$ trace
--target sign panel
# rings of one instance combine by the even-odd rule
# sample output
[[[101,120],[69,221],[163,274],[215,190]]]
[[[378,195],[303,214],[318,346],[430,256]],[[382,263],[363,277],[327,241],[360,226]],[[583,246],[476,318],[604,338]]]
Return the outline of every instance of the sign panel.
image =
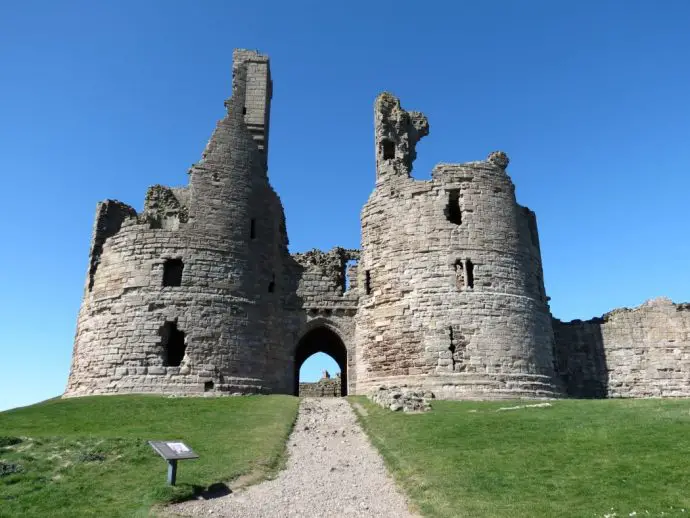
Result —
[[[149,441],[149,443],[154,450],[166,460],[196,459],[200,457],[189,447],[179,440],[177,441]]]

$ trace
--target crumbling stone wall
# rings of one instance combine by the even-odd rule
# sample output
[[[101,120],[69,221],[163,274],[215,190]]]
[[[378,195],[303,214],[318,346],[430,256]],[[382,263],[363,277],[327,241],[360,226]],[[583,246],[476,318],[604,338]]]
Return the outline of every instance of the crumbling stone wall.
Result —
[[[357,312],[359,297],[356,281],[359,250],[336,247],[327,252],[314,249],[307,252],[292,255],[292,269],[288,276],[298,280],[295,289],[295,296],[286,301],[285,331],[293,345],[291,351],[295,357],[303,357],[298,349],[304,345],[304,337],[309,333],[319,328],[326,328],[335,335],[332,340],[325,339],[321,350],[332,355],[340,367],[347,393],[356,393],[356,378],[354,340],[354,316]],[[345,359],[341,359],[338,341],[345,347]],[[296,376],[297,378],[300,365],[295,365]]]
[[[316,382],[303,382],[299,384],[299,393],[300,397],[340,397],[341,393],[341,381],[340,377],[335,377],[333,378],[323,378]]]
[[[99,204],[93,233],[87,281],[78,319],[71,370],[66,391],[67,396],[119,392],[197,393],[210,391],[232,393],[265,392],[296,393],[299,369],[298,348],[305,335],[318,328],[329,329],[332,339],[326,346],[341,348],[343,369],[354,372],[354,352],[351,346],[358,297],[355,289],[345,290],[345,264],[357,260],[358,251],[337,248],[329,252],[313,251],[292,256],[287,251],[287,234],[282,204],[268,182],[267,163],[272,82],[267,57],[251,51],[234,51],[232,95],[225,103],[228,112],[219,122],[198,163],[189,170],[189,185],[181,187],[150,186],[141,215],[124,203],[111,200]],[[354,392],[354,375],[348,380]],[[348,274],[356,276],[356,265]]]
[[[232,94],[199,162],[190,168],[188,186],[150,186],[141,213],[121,202],[109,199],[97,205],[82,303],[79,314],[66,396],[125,392],[192,393],[298,392],[299,366],[309,355],[320,350],[332,355],[342,370],[342,392],[362,395],[383,386],[406,386],[433,392],[440,398],[501,398],[557,396],[565,386],[568,394],[581,397],[690,395],[688,306],[657,301],[632,310],[618,310],[587,322],[552,322],[544,286],[536,215],[516,202],[514,185],[506,172],[509,161],[505,152],[492,152],[485,161],[436,165],[428,182],[410,178],[418,141],[429,134],[429,122],[422,113],[405,111],[396,97],[384,92],[375,101],[376,186],[363,209],[361,251],[338,248],[289,254],[284,208],[268,181],[269,123],[273,86],[267,57],[251,50],[234,51]]]
[[[383,93],[375,102],[377,174],[376,187],[362,211],[362,256],[359,266],[360,305],[356,320],[358,391],[369,391],[381,385],[417,385],[444,398],[494,398],[556,396],[553,369],[553,333],[544,290],[535,214],[515,202],[514,186],[505,171],[509,160],[503,152],[492,153],[486,161],[463,164],[440,164],[433,169],[431,181],[417,181],[410,177],[416,142],[430,131],[427,120],[421,113],[403,111],[397,98]]]
[[[267,57],[254,52],[238,50],[234,53],[232,96],[226,103],[227,113],[219,122],[199,162],[190,169],[190,186],[179,188],[154,186],[148,191],[142,215],[122,203],[109,201],[99,205],[92,243],[89,277],[79,315],[67,395],[118,392],[143,392],[194,393],[206,391],[243,392],[292,392],[291,357],[282,332],[286,283],[281,282],[290,262],[282,205],[268,182],[265,157],[268,151],[268,117],[272,87]],[[181,272],[178,285],[165,285],[166,267],[172,261]],[[168,348],[174,345],[178,349],[172,356]],[[182,361],[168,361],[181,353]]]
[[[589,321],[575,320],[567,323],[556,319],[553,323],[556,339],[556,351],[557,369],[569,396],[576,397],[651,397],[690,396],[690,304],[675,304],[664,298],[657,298],[633,309],[621,308]]]

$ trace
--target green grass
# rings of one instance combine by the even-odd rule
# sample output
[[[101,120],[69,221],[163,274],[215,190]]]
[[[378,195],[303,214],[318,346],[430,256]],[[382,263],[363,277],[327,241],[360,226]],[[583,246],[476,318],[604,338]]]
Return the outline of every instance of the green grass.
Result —
[[[553,401],[551,407],[496,412],[497,408],[525,404],[530,402],[434,402],[432,413],[405,415],[385,410],[360,397],[350,399],[367,413],[358,410],[360,421],[374,444],[380,451],[393,474],[423,515],[430,517],[565,517],[690,516],[690,400],[645,400]]]
[[[100,396],[48,401],[36,405],[0,413],[0,517],[122,517],[147,516],[153,505],[187,498],[213,484],[228,482],[242,475],[268,476],[277,470],[284,460],[285,443],[295,419],[299,399],[288,396],[252,396],[228,398],[177,398],[132,396]],[[174,489],[166,485],[166,462],[150,448],[146,440],[182,439],[200,455],[200,460],[179,461],[177,483]]]

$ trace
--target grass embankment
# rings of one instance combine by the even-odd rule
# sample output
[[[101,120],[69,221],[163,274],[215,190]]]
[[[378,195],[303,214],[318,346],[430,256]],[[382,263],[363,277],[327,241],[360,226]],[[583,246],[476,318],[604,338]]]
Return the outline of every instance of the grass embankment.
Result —
[[[501,407],[530,404],[526,402],[434,402],[432,413],[405,415],[385,410],[360,397],[351,398],[365,409],[358,411],[360,421],[374,444],[383,455],[392,473],[426,517],[567,517],[690,516],[690,400],[649,400],[553,401],[550,407],[497,411]]]
[[[263,477],[276,470],[283,461],[284,447],[296,415],[298,399],[288,396],[253,396],[229,398],[177,398],[132,396],[98,396],[63,400],[55,399],[27,407],[0,413],[0,517],[121,517],[146,516],[153,504],[183,499],[212,485],[229,481],[248,473]],[[184,440],[201,458],[178,462],[177,487],[166,487],[166,462],[147,445],[147,440]]]

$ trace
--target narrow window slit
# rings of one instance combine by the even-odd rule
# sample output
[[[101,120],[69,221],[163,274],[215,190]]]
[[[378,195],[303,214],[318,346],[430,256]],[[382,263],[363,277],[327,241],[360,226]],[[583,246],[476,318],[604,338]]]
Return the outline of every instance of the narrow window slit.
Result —
[[[100,263],[100,257],[95,257],[95,251],[94,254],[94,258],[90,267],[89,273],[89,277],[88,292],[92,292],[95,281],[95,277],[99,263]],[[99,252],[100,254],[100,249]]]
[[[256,219],[252,218],[250,221],[250,239],[255,239],[256,237]]]
[[[370,271],[366,269],[365,274],[365,291],[367,295],[371,294],[371,278]]]
[[[474,266],[471,260],[467,259],[465,263],[467,286],[467,287],[472,288],[473,288],[474,280]]]
[[[456,361],[455,354],[456,348],[453,340],[454,340],[453,330],[452,326],[448,326],[449,333],[449,337],[450,343],[448,349],[451,352],[452,370],[455,371],[455,367]]]
[[[270,293],[274,293],[275,289],[275,274],[272,274],[272,279],[268,286],[268,292]]]
[[[383,155],[383,160],[387,160],[395,158],[395,145],[393,141],[387,140],[383,140],[381,143]]]
[[[534,246],[538,246],[538,241],[536,225],[534,218],[531,218],[528,220],[528,224],[531,241],[533,245]]]
[[[455,273],[456,288],[459,290],[463,290],[465,288],[465,284],[464,265],[461,259],[457,259],[454,265]]]

